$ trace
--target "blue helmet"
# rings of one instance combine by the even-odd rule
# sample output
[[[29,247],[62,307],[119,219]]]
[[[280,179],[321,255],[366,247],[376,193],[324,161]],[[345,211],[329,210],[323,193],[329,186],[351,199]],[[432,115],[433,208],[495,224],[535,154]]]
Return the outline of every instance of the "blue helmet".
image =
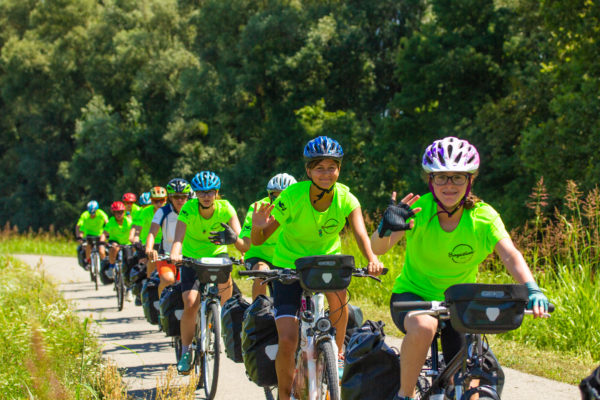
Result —
[[[317,159],[332,159],[341,161],[343,157],[343,151],[341,145],[337,141],[326,136],[320,136],[309,141],[304,148],[304,156],[305,160],[309,161]]]
[[[98,202],[94,200],[92,200],[87,203],[87,211],[91,214],[95,213],[99,208]]]
[[[141,194],[139,198],[139,203],[142,205],[147,205],[151,204],[151,199],[150,192],[145,192]]]
[[[219,190],[221,185],[220,179],[214,172],[208,171],[202,171],[197,173],[191,181],[191,186],[193,191],[198,191]]]

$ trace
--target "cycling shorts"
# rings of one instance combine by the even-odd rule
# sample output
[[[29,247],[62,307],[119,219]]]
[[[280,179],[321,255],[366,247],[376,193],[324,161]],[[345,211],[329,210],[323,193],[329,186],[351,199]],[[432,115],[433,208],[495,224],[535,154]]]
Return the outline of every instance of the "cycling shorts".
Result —
[[[283,317],[297,317],[299,311],[301,307],[303,290],[298,280],[290,284],[284,284],[277,280],[272,281],[273,286],[272,287],[275,316],[276,319]],[[274,267],[274,269],[280,269],[282,268]]]

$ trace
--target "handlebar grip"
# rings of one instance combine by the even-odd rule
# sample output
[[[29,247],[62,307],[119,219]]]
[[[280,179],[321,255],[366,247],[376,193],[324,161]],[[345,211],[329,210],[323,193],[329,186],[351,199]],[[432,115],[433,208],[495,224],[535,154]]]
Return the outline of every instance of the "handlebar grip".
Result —
[[[384,267],[382,271],[381,275],[386,275],[389,271],[389,269]]]
[[[551,303],[549,303],[548,308],[548,313],[551,313],[555,311],[555,305]]]
[[[242,270],[237,273],[241,276],[248,276],[253,275],[251,274],[257,271],[248,271]]]
[[[392,303],[393,312],[404,312],[418,310],[427,310],[432,308],[432,301],[396,301]]]

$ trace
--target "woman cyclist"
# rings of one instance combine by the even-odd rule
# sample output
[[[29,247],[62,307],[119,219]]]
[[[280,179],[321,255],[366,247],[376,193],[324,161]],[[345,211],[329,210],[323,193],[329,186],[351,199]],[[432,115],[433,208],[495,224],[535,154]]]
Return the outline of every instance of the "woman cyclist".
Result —
[[[175,234],[175,230],[179,213],[184,204],[186,203],[191,193],[191,186],[186,180],[179,178],[170,180],[166,187],[168,198],[168,203],[156,212],[152,221],[146,243],[146,253],[149,260],[156,263],[156,267],[158,271],[160,282],[158,289],[159,297],[164,288],[175,283],[177,275],[177,267],[165,261],[157,261],[158,256],[158,252],[154,247],[156,236],[160,228],[162,232],[161,252],[165,254],[170,254]]]
[[[137,198],[137,196],[133,193],[125,193],[122,197],[122,202],[124,203],[125,207],[125,214],[133,218],[134,215],[140,210],[141,210],[141,207],[136,204]]]
[[[105,274],[112,279],[114,275],[115,264],[120,247],[120,245],[126,245],[131,243],[129,240],[129,235],[132,223],[131,217],[125,215],[125,207],[124,203],[120,201],[112,202],[111,209],[113,215],[104,228],[104,234],[112,245],[109,251],[109,267]]]
[[[338,142],[325,136],[320,136],[308,142],[304,150],[306,173],[310,180],[297,183],[284,190],[273,205],[255,206],[251,237],[253,245],[262,245],[272,234],[279,231],[272,264],[277,268],[295,269],[295,261],[299,257],[340,253],[341,243],[339,235],[347,219],[353,231],[360,250],[368,261],[369,274],[380,275],[383,266],[372,252],[359,203],[355,196],[350,193],[348,187],[337,182],[340,172],[343,151]],[[299,325],[297,314],[301,304],[302,288],[298,282],[291,285],[284,285],[275,280],[273,284],[275,313],[279,347],[275,363],[278,380],[279,399],[289,399],[293,381],[294,361],[298,340]],[[326,293],[330,311],[330,318],[336,329],[336,342],[341,356],[348,316],[347,309],[347,295],[345,290],[333,293]],[[339,356],[338,366],[343,366],[343,362]]]
[[[193,258],[210,257],[228,257],[226,245],[233,244],[240,251],[244,252],[244,241],[238,237],[240,230],[240,224],[234,208],[228,201],[219,199],[220,179],[214,172],[202,171],[194,176],[191,182],[191,187],[197,198],[189,200],[182,208],[178,216],[174,240],[171,250],[171,260],[175,265],[182,260],[182,256]],[[181,321],[182,356],[177,367],[179,373],[187,375],[191,368],[191,345],[195,328],[196,318],[200,304],[199,286],[194,269],[183,266],[180,271],[182,295],[184,303],[184,311]],[[233,285],[231,277],[227,283],[219,284],[219,289],[221,300],[221,305],[232,296]],[[216,232],[223,227],[224,231]]]
[[[408,194],[399,204],[395,203],[396,193],[392,194],[392,202],[386,211],[378,230],[371,237],[373,251],[377,254],[384,254],[406,234],[407,242],[404,268],[394,285],[391,301],[411,301],[415,300],[438,301],[444,300],[444,291],[454,284],[475,282],[479,264],[495,250],[510,273],[518,283],[527,285],[529,292],[529,308],[533,308],[535,317],[540,317],[548,307],[548,301],[536,284],[523,256],[515,247],[509,236],[499,215],[492,207],[478,199],[471,191],[480,163],[478,152],[469,142],[453,137],[434,141],[424,152],[422,165],[430,192],[421,197]],[[397,327],[406,334],[401,346],[401,380],[400,399],[411,399],[414,395],[418,377],[437,329],[437,319],[428,315],[410,316],[403,314],[392,316]],[[464,344],[464,336],[455,331],[448,320],[441,336],[444,360],[451,360]]]
[[[271,178],[267,185],[267,190],[268,196],[253,204],[249,208],[240,235],[249,250],[245,253],[245,267],[249,270],[266,270],[273,267],[272,260],[276,242],[279,235],[279,230],[272,235],[262,245],[256,246],[251,245],[252,216],[256,205],[268,204],[272,204],[282,191],[289,186],[296,183],[296,179],[291,175],[284,173],[280,173]],[[263,285],[260,279],[253,280],[252,295],[252,301],[259,295],[266,295],[267,289],[266,285]]]
[[[133,244],[141,243],[140,247],[142,252],[145,252],[145,247],[150,227],[156,211],[165,205],[167,198],[167,192],[165,188],[157,186],[152,188],[150,192],[152,207],[146,207],[136,213],[130,235],[130,239]],[[156,267],[154,262],[150,261],[146,263],[147,266],[146,274],[149,278],[156,268]],[[158,233],[154,236],[157,243],[154,244],[155,249],[158,250],[160,242],[162,238],[162,231],[159,229]]]
[[[76,225],[76,236],[79,242],[83,241],[84,236],[100,236],[100,241],[104,241],[103,232],[105,224],[108,222],[108,216],[104,211],[100,209],[97,201],[92,200],[87,203],[87,210],[82,213]],[[91,252],[91,245],[85,246],[85,257],[86,263],[89,263]],[[99,251],[101,259],[105,259],[105,250],[104,246],[99,246]]]

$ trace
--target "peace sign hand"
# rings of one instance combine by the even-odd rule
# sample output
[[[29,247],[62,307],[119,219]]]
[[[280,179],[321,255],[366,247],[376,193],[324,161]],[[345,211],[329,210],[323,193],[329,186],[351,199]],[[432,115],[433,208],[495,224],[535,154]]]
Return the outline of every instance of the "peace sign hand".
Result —
[[[379,231],[379,237],[382,238],[387,230],[393,232],[409,230],[413,228],[414,224],[414,219],[409,222],[406,221],[422,210],[419,208],[411,209],[411,206],[421,197],[418,195],[414,195],[410,193],[406,196],[398,203],[396,203],[396,192],[393,192],[388,207],[384,213],[381,228]]]

